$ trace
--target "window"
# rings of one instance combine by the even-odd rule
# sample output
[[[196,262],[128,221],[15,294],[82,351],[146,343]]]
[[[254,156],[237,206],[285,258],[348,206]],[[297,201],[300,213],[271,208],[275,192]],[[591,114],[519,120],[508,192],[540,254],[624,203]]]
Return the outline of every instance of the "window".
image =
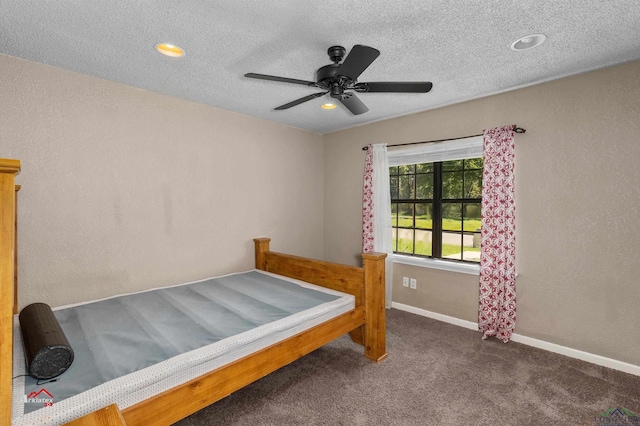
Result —
[[[480,253],[481,200],[483,159],[479,157],[466,159],[394,166],[390,167],[391,212],[392,219],[394,252],[400,254],[479,263]]]

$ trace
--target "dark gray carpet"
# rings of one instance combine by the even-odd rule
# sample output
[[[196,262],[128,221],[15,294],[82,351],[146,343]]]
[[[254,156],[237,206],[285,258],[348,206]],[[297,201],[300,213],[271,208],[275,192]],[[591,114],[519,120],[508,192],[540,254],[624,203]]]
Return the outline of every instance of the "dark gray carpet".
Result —
[[[493,339],[481,341],[481,333],[393,309],[387,312],[387,346],[389,357],[379,365],[364,359],[362,347],[353,343],[345,336],[181,421],[179,425],[450,425],[594,425],[596,416],[613,407],[623,407],[634,413],[640,413],[640,377],[616,371],[513,342],[505,344]]]

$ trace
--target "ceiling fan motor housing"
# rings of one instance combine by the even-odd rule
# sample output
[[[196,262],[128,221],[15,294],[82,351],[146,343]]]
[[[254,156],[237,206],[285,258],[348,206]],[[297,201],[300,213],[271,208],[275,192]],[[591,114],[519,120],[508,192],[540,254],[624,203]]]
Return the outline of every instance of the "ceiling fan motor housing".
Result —
[[[338,76],[337,72],[341,65],[336,63],[324,66],[320,68],[316,71],[316,77],[317,85],[322,88],[329,89],[332,85],[332,83],[340,83],[344,77]]]
[[[340,63],[346,53],[346,49],[341,46],[331,46],[327,52],[330,58],[335,63],[319,68],[316,72],[316,78],[317,86],[331,91],[331,96],[338,99],[342,94],[346,85],[349,83],[349,78],[337,74],[341,65]]]

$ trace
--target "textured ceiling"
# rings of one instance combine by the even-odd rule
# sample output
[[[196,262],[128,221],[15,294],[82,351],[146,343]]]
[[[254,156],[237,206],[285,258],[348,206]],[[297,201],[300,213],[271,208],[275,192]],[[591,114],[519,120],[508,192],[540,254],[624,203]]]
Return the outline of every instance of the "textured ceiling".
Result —
[[[640,0],[529,1],[415,0],[378,1],[236,0],[212,1],[192,0],[116,1],[92,0],[0,0],[0,53],[50,65],[152,91],[323,133],[451,104],[640,58]],[[319,108],[328,95],[284,111],[273,111],[275,107],[318,91],[304,86],[244,78],[245,73],[252,72],[313,81],[315,69],[331,63],[325,51],[332,45],[342,45],[349,51],[355,43],[375,47],[382,53],[360,77],[358,81],[432,81],[434,89],[428,94],[367,93],[358,95],[370,111],[354,117],[342,106],[329,111]],[[547,36],[545,44],[527,51],[511,51],[511,43],[524,36],[541,32]],[[159,42],[176,43],[186,51],[186,57],[176,59],[165,58],[152,48]]]

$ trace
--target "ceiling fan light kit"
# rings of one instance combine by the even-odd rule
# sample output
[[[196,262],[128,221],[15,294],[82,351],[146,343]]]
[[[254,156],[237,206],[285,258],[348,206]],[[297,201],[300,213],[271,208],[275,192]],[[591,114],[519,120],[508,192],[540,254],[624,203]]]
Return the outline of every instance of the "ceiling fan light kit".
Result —
[[[357,79],[373,62],[381,54],[377,49],[362,45],[355,45],[347,57],[343,60],[346,50],[343,46],[333,46],[328,49],[327,53],[333,63],[322,67],[316,70],[316,82],[254,73],[247,73],[244,77],[304,85],[321,89],[325,91],[312,94],[275,108],[275,110],[284,110],[327,94],[342,104],[354,115],[362,114],[368,111],[366,105],[357,97],[355,92],[360,93],[374,92],[383,93],[428,93],[432,87],[432,82],[365,82],[359,83]]]

